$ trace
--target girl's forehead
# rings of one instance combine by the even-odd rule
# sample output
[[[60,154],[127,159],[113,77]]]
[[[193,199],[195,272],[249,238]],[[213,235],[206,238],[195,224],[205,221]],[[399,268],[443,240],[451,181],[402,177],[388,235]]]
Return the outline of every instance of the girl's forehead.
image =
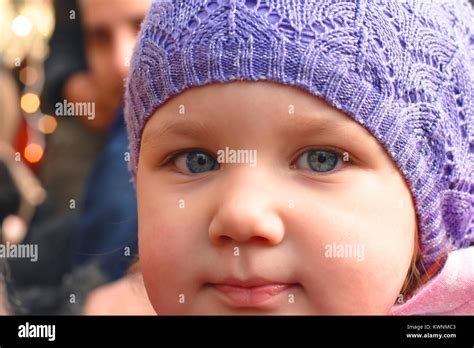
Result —
[[[364,128],[352,118],[323,99],[310,94],[304,90],[299,88],[266,81],[250,82],[244,81],[222,84],[214,84],[191,88],[170,100],[162,107],[155,112],[152,118],[159,127],[167,128],[172,124],[178,126],[178,124],[199,126],[207,120],[217,123],[221,120],[251,118],[256,125],[260,122],[270,121],[283,124],[302,131],[315,126],[322,129],[329,130],[337,128]],[[174,115],[181,115],[185,116],[180,118]]]
[[[165,105],[166,113],[181,108],[182,112],[190,113],[194,112],[198,113],[205,111],[205,115],[223,110],[232,110],[236,112],[244,110],[248,113],[256,114],[268,110],[277,111],[279,115],[286,115],[291,116],[297,113],[307,114],[316,113],[323,118],[329,117],[332,121],[351,122],[352,119],[323,99],[315,96],[300,88],[269,81],[237,81],[237,82],[213,84],[190,88],[168,101]]]
[[[374,153],[382,150],[379,142],[373,135],[354,119],[325,101],[298,88],[265,81],[253,82],[240,82],[208,85],[189,89],[167,103],[155,112],[145,128],[142,140],[143,144],[152,143],[156,140],[183,138],[208,139],[222,136],[234,135],[240,139],[251,138],[256,134],[272,134],[281,139],[298,139],[302,141],[322,141],[342,146],[344,143],[364,145]],[[245,127],[245,132],[235,131]]]

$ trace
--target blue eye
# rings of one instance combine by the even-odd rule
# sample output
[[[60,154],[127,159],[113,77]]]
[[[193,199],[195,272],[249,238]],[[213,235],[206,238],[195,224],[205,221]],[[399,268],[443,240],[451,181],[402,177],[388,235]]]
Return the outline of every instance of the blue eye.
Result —
[[[308,150],[299,157],[295,165],[320,173],[325,173],[331,171],[336,168],[339,162],[339,157],[338,153],[332,151],[324,150]]]
[[[195,174],[197,173],[201,173],[217,169],[219,166],[218,162],[210,155],[202,151],[189,151],[178,156],[175,160],[175,164],[177,168],[184,172],[190,172]]]

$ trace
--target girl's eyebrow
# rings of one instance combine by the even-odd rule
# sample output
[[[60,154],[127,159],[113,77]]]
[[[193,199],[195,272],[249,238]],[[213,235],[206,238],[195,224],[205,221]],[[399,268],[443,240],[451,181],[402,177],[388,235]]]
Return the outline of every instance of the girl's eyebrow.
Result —
[[[317,134],[340,135],[346,135],[351,136],[364,135],[364,131],[368,132],[364,127],[348,116],[344,116],[343,114],[332,112],[334,111],[320,111],[317,117],[314,112],[310,113],[296,114],[290,117],[290,122],[285,124],[283,130],[287,133],[290,131],[295,134],[300,135],[313,135]]]
[[[210,137],[212,133],[212,127],[204,122],[197,120],[177,120],[166,120],[161,124],[145,130],[142,141],[143,144],[152,143],[158,139],[165,137]]]
[[[291,130],[298,133],[332,133],[338,129],[342,128],[346,128],[351,125],[347,124],[349,123],[341,122],[336,118],[332,119],[326,118],[317,118],[309,116],[296,115],[292,117],[295,119],[290,124],[285,126],[285,130]]]
[[[325,109],[314,112],[296,113],[290,116],[286,116],[287,120],[280,123],[277,129],[282,134],[295,136],[304,138],[317,135],[336,136],[347,136],[350,141],[360,139],[370,133],[366,130],[354,120],[349,117],[339,113],[335,114],[334,110],[323,110]],[[187,118],[179,119],[180,115],[175,118],[163,120],[160,124],[155,125],[151,128],[145,128],[142,140],[142,144],[156,144],[159,139],[167,138],[171,137],[207,139],[211,139],[216,136],[217,132],[222,133],[222,130],[216,129],[214,124],[197,119],[191,119]],[[229,128],[233,125],[229,123]]]

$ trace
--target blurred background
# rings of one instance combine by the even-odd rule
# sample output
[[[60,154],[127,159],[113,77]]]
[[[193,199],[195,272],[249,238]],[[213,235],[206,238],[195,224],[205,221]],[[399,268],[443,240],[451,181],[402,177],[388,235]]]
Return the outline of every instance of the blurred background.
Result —
[[[127,277],[136,260],[137,251],[136,200],[128,169],[128,142],[122,111],[122,95],[130,59],[142,21],[152,0],[0,0],[0,276],[0,313],[23,314],[82,314],[94,290]],[[36,247],[37,259],[33,255]]]

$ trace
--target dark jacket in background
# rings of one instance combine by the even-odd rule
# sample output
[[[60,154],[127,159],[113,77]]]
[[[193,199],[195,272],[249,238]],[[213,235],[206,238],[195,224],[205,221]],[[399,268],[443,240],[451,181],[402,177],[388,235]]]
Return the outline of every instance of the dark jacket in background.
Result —
[[[136,192],[130,180],[131,176],[127,166],[128,138],[122,111],[120,112],[111,127],[107,143],[95,164],[91,174],[88,179],[79,217],[78,228],[73,238],[72,269],[91,261],[98,262],[102,271],[109,280],[115,280],[123,276],[137,254],[137,211]]]

